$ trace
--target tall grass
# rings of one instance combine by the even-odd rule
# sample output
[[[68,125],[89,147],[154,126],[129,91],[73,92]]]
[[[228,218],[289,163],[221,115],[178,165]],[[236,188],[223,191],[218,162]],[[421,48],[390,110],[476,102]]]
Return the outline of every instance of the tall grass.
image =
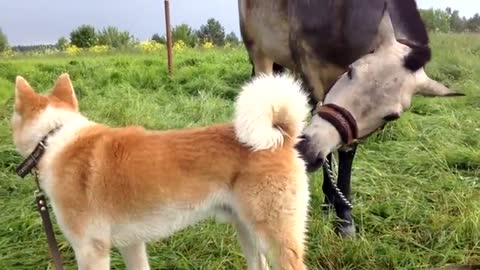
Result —
[[[311,174],[312,203],[310,215],[307,262],[311,269],[422,269],[453,263],[480,263],[480,37],[472,35],[442,35],[432,35],[434,59],[426,70],[431,76],[468,95],[460,98],[416,98],[410,111],[398,121],[366,141],[360,148],[354,165],[353,176],[354,217],[360,231],[355,239],[341,239],[333,233],[334,215],[322,212],[321,173]],[[40,220],[33,206],[34,183],[30,179],[22,180],[15,176],[14,167],[21,161],[12,144],[9,122],[12,111],[14,77],[19,74],[27,78],[36,89],[48,90],[60,72],[69,72],[80,101],[81,111],[91,119],[117,126],[135,124],[154,129],[162,129],[204,125],[231,120],[232,114],[232,103],[242,83],[248,80],[251,68],[244,50],[219,50],[187,50],[175,55],[175,75],[171,78],[167,78],[165,55],[137,54],[130,53],[98,56],[94,55],[65,57],[60,56],[17,58],[10,60],[0,60],[0,207],[0,269],[51,269],[46,242]],[[167,239],[149,244],[148,249],[152,269],[245,269],[245,261],[231,227],[207,221],[183,231]],[[73,251],[55,226],[67,268],[75,269]],[[112,269],[125,269],[118,252],[113,250]]]

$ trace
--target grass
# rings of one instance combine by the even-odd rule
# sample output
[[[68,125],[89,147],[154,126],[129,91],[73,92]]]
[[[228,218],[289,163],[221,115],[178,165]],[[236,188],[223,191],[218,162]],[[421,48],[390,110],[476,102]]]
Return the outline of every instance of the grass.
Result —
[[[410,111],[398,121],[369,139],[360,147],[354,164],[353,179],[354,215],[359,231],[356,239],[341,239],[333,233],[334,214],[322,213],[321,173],[311,174],[312,199],[309,230],[307,262],[311,269],[424,269],[452,263],[480,264],[480,37],[471,35],[432,35],[434,59],[427,70],[431,76],[468,95],[460,98],[416,98]],[[165,55],[120,54],[116,55],[65,57],[56,56],[0,60],[0,225],[0,269],[52,269],[48,254],[46,241],[40,220],[33,204],[33,179],[20,180],[14,173],[15,166],[21,161],[12,144],[9,122],[12,111],[13,82],[17,74],[24,76],[38,89],[48,90],[58,75],[66,71],[70,73],[80,101],[81,110],[91,119],[117,126],[139,124],[149,128],[162,129],[204,125],[230,120],[232,116],[232,103],[241,84],[249,79],[250,66],[244,50],[188,50],[175,55],[175,77],[167,78]],[[246,265],[233,229],[228,225],[208,221],[180,232],[170,238],[147,245],[152,269],[244,269]],[[67,270],[76,268],[72,250],[55,224]],[[119,253],[113,249],[112,269],[125,269]]]

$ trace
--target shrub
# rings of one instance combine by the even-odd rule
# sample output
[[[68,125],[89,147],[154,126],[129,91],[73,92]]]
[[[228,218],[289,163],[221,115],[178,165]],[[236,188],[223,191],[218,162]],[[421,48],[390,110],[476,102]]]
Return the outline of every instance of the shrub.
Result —
[[[186,45],[190,47],[194,47],[196,44],[198,39],[193,30],[186,24],[180,24],[182,25],[175,26],[172,30],[172,38],[174,42],[176,42],[183,41]]]
[[[68,45],[68,39],[64,38],[66,37],[63,37],[59,38],[59,39],[56,44],[57,49],[61,50],[65,50]]]
[[[71,32],[70,36],[71,44],[72,44],[79,48],[89,48],[93,46],[97,43],[97,36],[94,27],[89,25],[83,25]]]
[[[7,37],[0,28],[0,52],[6,51],[8,48],[8,41]]]
[[[152,36],[151,40],[157,42],[157,43],[166,44],[166,40],[165,36],[161,36],[161,37],[156,33]]]
[[[232,32],[228,34],[225,38],[225,42],[228,43],[235,45],[237,45],[239,43],[239,39],[238,38],[234,32]]]
[[[133,44],[134,38],[128,31],[121,31],[116,27],[110,26],[106,28],[105,28],[97,34],[98,41],[98,45],[105,45],[114,48],[123,48],[131,46]]]
[[[7,48],[2,52],[0,54],[1,56],[6,57],[11,57],[15,55],[15,53],[11,48]]]

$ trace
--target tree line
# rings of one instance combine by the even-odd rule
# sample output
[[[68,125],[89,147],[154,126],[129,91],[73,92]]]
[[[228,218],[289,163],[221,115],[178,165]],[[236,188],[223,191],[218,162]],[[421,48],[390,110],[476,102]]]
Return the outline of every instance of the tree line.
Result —
[[[135,36],[126,31],[121,30],[114,26],[109,26],[97,31],[93,25],[84,24],[75,29],[70,33],[69,38],[61,36],[55,44],[41,45],[15,46],[11,48],[16,51],[23,52],[50,49],[64,50],[68,46],[74,45],[79,48],[90,48],[97,45],[105,45],[110,47],[119,49],[132,47],[139,42]],[[238,45],[240,42],[234,31],[226,35],[224,28],[218,20],[210,17],[205,24],[200,26],[198,30],[192,28],[186,24],[182,24],[172,27],[172,39],[175,41],[183,41],[186,46],[193,47],[206,42],[210,42],[216,46],[222,46],[229,42],[232,45]],[[8,47],[8,42],[7,37],[0,28],[0,52],[5,51]],[[158,34],[153,34],[150,40],[156,42],[166,44],[166,37]]]
[[[445,10],[439,9],[434,9],[420,10],[421,15],[423,19],[428,30],[432,32],[442,32],[446,33],[450,32],[454,32],[458,33],[463,32],[473,32],[480,33],[480,16],[477,12],[472,18],[461,17],[458,10],[452,10],[449,6]]]
[[[81,25],[70,33],[69,39],[61,36],[55,45],[16,46],[11,48],[19,52],[49,48],[55,48],[61,50],[70,44],[80,48],[89,48],[96,45],[105,45],[114,48],[128,48],[139,41],[127,31],[123,31],[114,26],[110,26],[97,31],[93,25]],[[183,41],[188,47],[194,47],[201,43],[210,42],[217,46],[222,46],[227,43],[234,45],[240,44],[239,39],[234,32],[226,34],[224,28],[218,20],[211,18],[198,29],[194,29],[185,23],[172,27],[172,37],[173,41]],[[445,9],[420,9],[420,13],[424,21],[427,28],[430,32],[442,32],[446,33],[453,32],[473,32],[480,33],[480,16],[477,12],[472,18],[461,17],[458,10],[453,10],[449,7]],[[7,36],[0,30],[0,52],[4,51],[9,48]],[[153,34],[150,40],[160,43],[165,43],[165,37],[158,34]]]
[[[172,37],[173,41],[183,41],[186,45],[190,47],[194,47],[200,43],[208,42],[212,42],[215,46],[222,46],[226,44],[224,43],[229,43],[233,45],[237,45],[240,42],[239,39],[234,32],[230,32],[229,34],[225,34],[224,28],[219,21],[218,21],[213,18],[208,19],[206,24],[201,26],[198,30],[192,29],[189,25],[185,24],[181,24],[176,26],[172,28]],[[165,36],[161,36],[155,33],[150,40],[165,44],[166,40]]]
[[[136,38],[127,31],[122,31],[115,27],[111,26],[97,32],[93,26],[89,25],[82,25],[70,33],[70,41],[64,37],[59,39],[56,45],[59,49],[63,48],[69,43],[80,48],[89,48],[96,45],[105,45],[114,48],[127,48],[138,42]],[[226,36],[224,28],[215,18],[209,18],[207,23],[201,26],[199,30],[195,30],[185,23],[172,27],[172,39],[175,41],[183,41],[188,47],[195,47],[198,43],[210,42],[218,46],[222,46],[227,42],[238,44],[239,40],[233,31]],[[161,43],[165,43],[166,37],[154,33],[150,40]]]

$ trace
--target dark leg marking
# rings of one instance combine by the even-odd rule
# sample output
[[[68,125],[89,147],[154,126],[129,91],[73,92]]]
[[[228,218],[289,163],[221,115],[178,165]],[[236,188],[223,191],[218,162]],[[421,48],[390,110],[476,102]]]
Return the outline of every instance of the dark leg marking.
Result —
[[[346,198],[351,202],[351,178],[353,161],[356,153],[357,145],[353,145],[348,151],[339,151],[339,161],[338,180],[337,185]],[[336,212],[339,221],[336,228],[339,233],[344,236],[353,236],[355,233],[355,227],[354,222],[352,216],[352,209],[341,200],[337,199],[334,201],[334,205]]]

